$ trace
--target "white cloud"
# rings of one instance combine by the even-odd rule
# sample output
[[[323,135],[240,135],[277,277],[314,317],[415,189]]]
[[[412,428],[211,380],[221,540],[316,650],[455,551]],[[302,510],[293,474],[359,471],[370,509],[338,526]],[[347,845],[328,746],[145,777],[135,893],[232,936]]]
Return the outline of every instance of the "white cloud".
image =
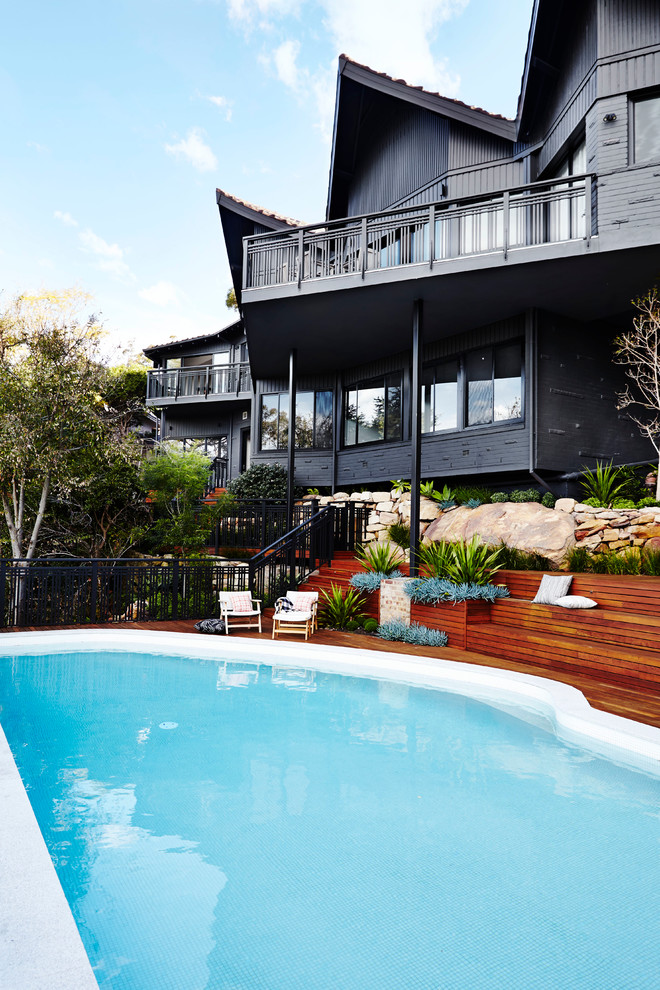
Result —
[[[440,25],[463,11],[470,0],[406,0],[404,12],[400,0],[320,0],[325,13],[324,25],[331,37],[337,53],[342,52],[357,61],[411,83],[452,96],[457,95],[460,79],[446,69],[446,60],[434,58],[431,47]]]
[[[281,18],[297,13],[304,0],[227,0],[228,13],[231,19],[246,24],[252,23],[255,19],[267,20],[269,18]]]
[[[204,142],[203,137],[204,132],[199,128],[192,128],[188,133],[187,137],[176,144],[170,145],[166,144],[165,149],[167,153],[177,158],[182,158],[188,161],[199,171],[211,171],[217,167],[217,159],[209,146]]]
[[[42,154],[50,152],[50,149],[46,146],[34,141],[28,141],[27,146],[32,148],[40,154]]]
[[[274,51],[272,57],[278,79],[285,85],[295,91],[298,87],[300,79],[300,74],[296,62],[300,49],[300,42],[292,40],[286,40]]]
[[[67,212],[55,210],[53,216],[65,225],[74,227],[78,226],[78,222]]]
[[[232,117],[232,112],[233,102],[221,95],[219,96],[207,96],[206,99],[223,111],[224,119],[228,122],[230,122]]]
[[[152,286],[139,291],[138,295],[142,298],[155,305],[163,307],[171,305],[179,306],[181,304],[180,295],[180,291],[176,286],[169,282],[165,281],[160,281]]]
[[[87,227],[78,235],[82,248],[85,252],[93,255],[98,259],[95,264],[96,269],[110,273],[124,282],[133,282],[137,280],[124,259],[124,252],[118,244],[110,244]]]

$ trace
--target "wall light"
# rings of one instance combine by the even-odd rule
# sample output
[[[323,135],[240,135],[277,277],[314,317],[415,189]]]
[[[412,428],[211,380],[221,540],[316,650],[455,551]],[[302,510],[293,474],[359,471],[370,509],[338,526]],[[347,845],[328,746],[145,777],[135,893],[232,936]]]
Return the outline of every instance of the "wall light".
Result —
[[[617,120],[617,115],[614,113],[608,113],[603,116],[603,121],[607,123],[613,122]]]

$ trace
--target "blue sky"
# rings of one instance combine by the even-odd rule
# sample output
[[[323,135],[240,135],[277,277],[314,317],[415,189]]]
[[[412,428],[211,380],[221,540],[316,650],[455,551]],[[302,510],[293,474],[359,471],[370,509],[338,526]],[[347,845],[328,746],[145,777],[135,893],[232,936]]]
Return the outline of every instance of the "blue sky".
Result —
[[[17,292],[78,286],[92,294],[114,342],[136,348],[216,330],[232,321],[224,302],[230,281],[215,198],[215,187],[306,222],[324,216],[338,55],[343,52],[377,70],[507,116],[515,114],[533,0],[104,0],[23,0],[4,9],[0,62],[0,283],[5,299]]]

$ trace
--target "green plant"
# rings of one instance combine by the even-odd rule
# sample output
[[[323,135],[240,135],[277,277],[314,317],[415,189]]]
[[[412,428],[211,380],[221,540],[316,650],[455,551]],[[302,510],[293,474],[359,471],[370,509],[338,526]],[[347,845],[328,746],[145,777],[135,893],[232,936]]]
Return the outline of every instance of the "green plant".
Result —
[[[443,647],[447,645],[448,638],[445,632],[429,628],[416,623],[406,624],[398,619],[378,625],[377,635],[384,640],[405,642],[410,644],[422,646]]]
[[[388,535],[391,541],[405,550],[409,549],[410,545],[410,527],[402,523],[393,523],[387,528]]]
[[[641,552],[641,573],[650,576],[656,576],[660,577],[660,548],[656,549],[652,549],[643,548]]]
[[[622,552],[610,551],[604,551],[594,554],[592,558],[592,572],[599,574],[626,575],[641,574],[641,555],[638,548],[633,547]]]
[[[548,508],[554,508],[557,500],[556,496],[547,490],[544,494],[541,500],[542,505]]]
[[[396,569],[403,558],[401,547],[388,543],[371,543],[359,546],[356,555],[357,559],[362,563],[366,570],[386,575],[390,575]]]
[[[360,592],[367,594],[379,590],[382,580],[386,578],[398,578],[403,577],[400,571],[396,570],[389,574],[373,571],[365,572],[359,572],[351,576],[350,582],[353,587]]]
[[[481,586],[489,583],[491,575],[501,568],[499,549],[494,549],[482,542],[476,534],[468,543],[459,542],[451,544],[451,557],[445,572],[448,579],[456,583],[473,583]]]
[[[323,625],[338,629],[345,629],[349,622],[363,618],[363,612],[364,600],[356,590],[351,588],[344,593],[340,585],[331,584],[330,592],[321,591],[320,612],[320,619]]]
[[[654,498],[649,496],[641,499],[637,502],[637,508],[652,507],[656,507],[660,506],[660,502]]]
[[[518,570],[541,571],[550,570],[552,566],[548,558],[537,552],[529,552],[512,547],[502,542],[498,548],[500,552],[500,558],[497,560],[502,568],[508,570]]]
[[[307,489],[307,494],[310,496],[318,496],[319,494],[319,489],[316,487],[311,487]]]
[[[472,509],[478,507],[483,503],[478,499],[474,498],[470,498],[465,504],[465,506]]]
[[[378,621],[372,617],[367,617],[364,622],[364,626],[365,632],[369,634],[373,634],[378,628]]]
[[[539,491],[535,489],[529,489],[525,490],[516,490],[511,493],[509,500],[515,503],[526,503],[535,502],[537,503],[541,501],[541,495]]]
[[[400,495],[405,492],[410,491],[411,487],[410,483],[402,480],[391,480],[390,483],[392,490],[396,495]]]
[[[582,501],[582,504],[591,507],[596,508],[600,508],[604,507],[604,503],[599,499],[595,497],[588,497]]]
[[[347,622],[345,626],[346,631],[353,632],[361,628],[361,624],[357,620],[353,619]]]
[[[492,494],[487,488],[478,486],[459,486],[454,490],[453,497],[458,505],[468,505],[475,500],[480,504],[487,504],[491,502],[492,498]]]
[[[426,605],[447,604],[458,604],[471,600],[479,600],[492,602],[499,598],[508,597],[510,591],[503,585],[488,584],[482,585],[465,583],[457,584],[445,578],[435,577],[414,579],[405,584],[405,593],[415,602]]]
[[[287,498],[287,470],[280,464],[255,464],[228,484],[228,490],[234,498],[244,500],[269,498],[283,500]],[[304,489],[296,487],[293,495],[298,499],[304,495]]]
[[[491,495],[491,503],[504,503],[510,501],[510,497],[509,493],[501,492],[496,492]]]
[[[612,502],[612,509],[636,509],[636,504],[633,499],[617,497]]]
[[[585,467],[582,474],[581,488],[588,498],[597,498],[602,505],[609,505],[616,496],[621,494],[626,485],[627,478],[621,468],[613,466],[612,461],[608,464],[598,461],[595,471]]]
[[[568,550],[565,556],[565,564],[568,570],[578,573],[587,573],[592,571],[593,567],[593,556],[586,547],[578,546],[574,546]]]
[[[446,575],[449,562],[453,558],[452,544],[444,541],[439,542],[421,543],[419,549],[419,562],[424,573],[430,577],[441,577]]]

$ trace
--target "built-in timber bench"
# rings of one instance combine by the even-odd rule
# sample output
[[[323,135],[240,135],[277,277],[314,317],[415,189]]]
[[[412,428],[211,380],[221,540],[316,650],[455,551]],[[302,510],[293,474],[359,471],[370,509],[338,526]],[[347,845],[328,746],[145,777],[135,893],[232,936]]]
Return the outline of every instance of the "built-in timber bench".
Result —
[[[474,623],[467,619],[466,646],[470,650],[505,659],[531,663],[552,669],[587,673],[616,683],[627,684],[635,682],[660,693],[660,577],[575,574],[568,594],[591,598],[598,603],[596,608],[575,610],[532,603],[542,577],[540,572],[501,571],[494,580],[506,585],[512,597],[498,600],[491,606],[489,621],[484,622],[481,615]]]

